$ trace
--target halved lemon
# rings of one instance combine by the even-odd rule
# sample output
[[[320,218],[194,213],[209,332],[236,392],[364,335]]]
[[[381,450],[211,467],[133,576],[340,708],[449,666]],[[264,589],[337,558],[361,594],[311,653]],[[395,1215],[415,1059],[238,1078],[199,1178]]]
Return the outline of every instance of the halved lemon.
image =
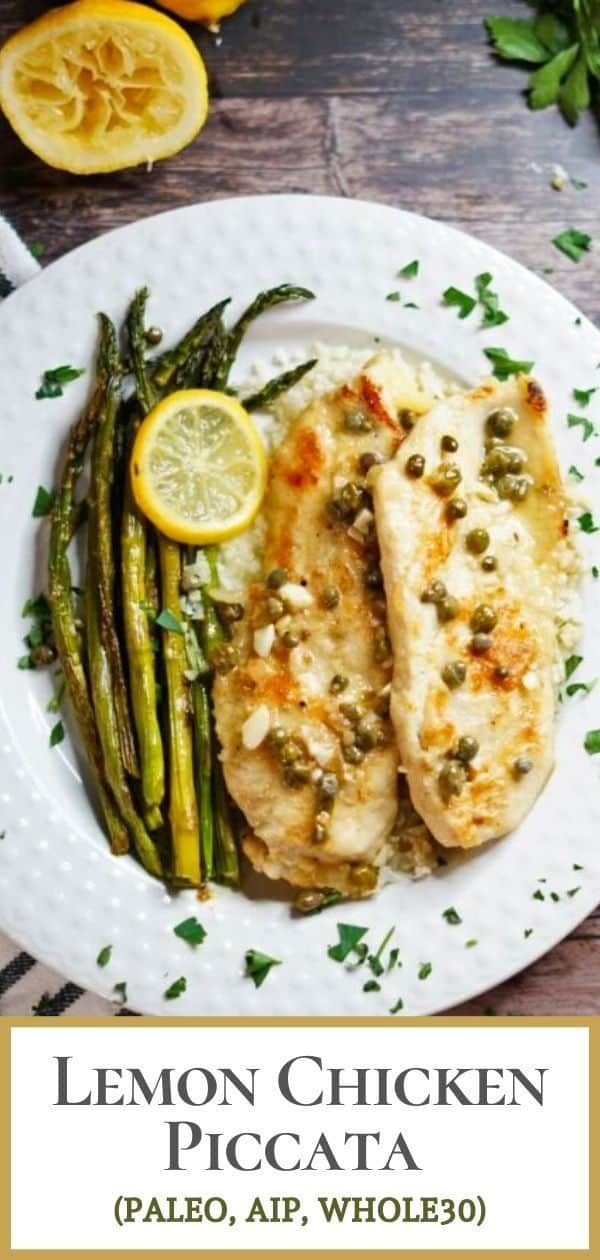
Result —
[[[159,0],[163,6],[188,21],[199,21],[209,25],[216,24],[224,17],[231,16],[246,0]]]
[[[197,135],[206,118],[208,106],[207,78],[204,63],[192,40],[171,18],[133,0],[80,0],[47,12],[12,36],[0,51],[0,105],[22,142],[49,165],[80,174],[107,172],[154,161],[176,153]]]
[[[231,538],[249,526],[259,509],[266,487],[267,460],[261,440],[247,412],[233,397],[214,391],[198,389],[175,392],[157,405],[144,420],[137,433],[131,457],[131,478],[134,497],[140,509],[163,534],[176,541],[199,545]]]

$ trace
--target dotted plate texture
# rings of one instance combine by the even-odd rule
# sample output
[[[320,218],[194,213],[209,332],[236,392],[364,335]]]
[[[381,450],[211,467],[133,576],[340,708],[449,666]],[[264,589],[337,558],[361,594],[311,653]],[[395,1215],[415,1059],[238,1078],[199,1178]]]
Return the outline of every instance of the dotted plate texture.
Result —
[[[71,739],[50,750],[47,737],[56,717],[45,712],[53,680],[15,669],[24,632],[21,605],[43,585],[43,546],[31,510],[38,484],[51,486],[67,431],[88,393],[89,371],[57,400],[33,400],[42,371],[62,363],[90,367],[95,343],[95,312],[102,308],[119,321],[135,288],[147,283],[151,291],[149,321],[163,326],[169,343],[207,306],[230,294],[235,315],[258,290],[287,280],[306,285],[317,293],[316,302],[268,314],[251,330],[238,371],[282,347],[300,354],[315,340],[361,346],[376,337],[428,359],[456,378],[475,383],[488,372],[483,347],[503,345],[518,358],[531,359],[552,404],[555,435],[563,470],[575,463],[586,475],[583,489],[597,493],[599,444],[566,425],[573,389],[600,385],[600,337],[591,324],[544,281],[481,242],[448,227],[394,208],[320,197],[272,196],[212,202],[153,217],[106,235],[56,262],[2,304],[0,315],[1,443],[0,527],[4,591],[0,636],[0,835],[0,924],[22,947],[79,984],[110,998],[115,981],[127,981],[129,1005],[140,1012],[172,1014],[383,1015],[402,996],[405,1014],[431,1014],[475,995],[527,966],[572,930],[600,899],[600,762],[583,751],[584,732],[600,726],[600,691],[565,702],[558,726],[556,770],[533,811],[514,835],[427,879],[390,884],[371,900],[303,920],[292,918],[285,888],[256,879],[245,893],[214,888],[211,900],[201,904],[192,893],[171,896],[128,858],[112,858],[94,811]],[[353,973],[326,957],[339,919],[366,926],[373,948],[392,925],[403,965],[382,981],[381,992],[363,993],[366,968]],[[476,313],[463,322],[439,298],[450,283],[472,293],[474,276],[488,270],[510,321],[500,328],[482,330]],[[600,563],[599,535],[581,539],[586,555],[584,667],[586,681],[600,673],[600,583],[591,578],[591,564]],[[283,959],[259,990],[244,975],[244,953],[251,946]],[[173,935],[173,925],[195,912],[208,931],[205,943],[195,950]],[[175,1003],[164,1001],[165,988],[184,974],[188,991]],[[397,280],[398,269],[418,257],[419,277]],[[113,960],[103,971],[95,964],[98,950],[110,942]],[[384,301],[398,287],[419,310]],[[455,906],[463,922],[450,926],[442,916],[446,907]],[[428,978],[418,979],[422,963],[432,963]],[[595,397],[587,413],[600,414]]]

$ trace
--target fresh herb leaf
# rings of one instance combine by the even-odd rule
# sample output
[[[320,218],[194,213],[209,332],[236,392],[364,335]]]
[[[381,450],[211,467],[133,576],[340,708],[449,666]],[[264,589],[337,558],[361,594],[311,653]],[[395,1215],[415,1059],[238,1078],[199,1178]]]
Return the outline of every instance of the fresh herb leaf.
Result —
[[[537,34],[535,24],[530,21],[499,16],[485,18],[485,25],[496,53],[504,60],[515,60],[541,64],[548,60],[548,49]]]
[[[590,249],[591,241],[591,237],[586,233],[572,227],[570,227],[554,238],[552,243],[562,252],[573,261],[578,263],[581,259],[584,253]]]
[[[560,901],[560,897],[558,893],[554,891],[550,891],[550,897],[552,901],[556,903],[556,902]]]
[[[408,301],[403,304],[403,309],[420,309],[417,303],[412,301]]]
[[[545,896],[541,889],[537,889],[533,894],[533,898],[539,901],[545,901]]]
[[[113,946],[111,945],[106,945],[99,952],[96,961],[98,966],[102,968],[107,966],[111,959]]]
[[[498,379],[502,381],[506,380],[512,375],[522,373],[526,374],[530,372],[534,365],[533,361],[526,361],[513,359],[505,349],[500,347],[489,347],[484,350],[484,354],[492,364],[493,375]]]
[[[113,990],[117,995],[117,999],[122,1004],[126,1003],[127,999],[127,982],[123,981],[117,983],[113,986]]]
[[[592,513],[587,511],[577,518],[581,531],[587,534],[592,534],[599,531],[600,527],[595,522]]]
[[[418,275],[420,266],[419,260],[414,259],[399,270],[398,275],[399,277],[408,279],[416,277]]]
[[[588,186],[586,181],[585,181],[571,177],[571,183],[574,189],[578,190],[578,191],[587,189]]]
[[[490,273],[483,273],[475,277],[475,286],[479,302],[484,307],[484,314],[482,322],[483,327],[498,326],[508,321],[508,315],[500,309],[498,295],[491,290],[490,285],[493,278]]]
[[[387,970],[391,971],[398,963],[400,952],[399,947],[394,947],[390,952],[388,959]],[[398,965],[402,965],[401,963]]]
[[[367,928],[342,923],[338,923],[337,927],[339,938],[338,943],[328,948],[327,952],[329,957],[335,961],[340,962],[344,962],[351,952],[353,952],[362,938],[367,932]]]
[[[432,974],[433,966],[431,962],[420,963],[418,974],[418,980],[425,980]]]
[[[187,982],[186,978],[182,976],[174,981],[165,991],[164,994],[165,999],[172,1000],[179,998],[187,989]]]
[[[65,734],[64,725],[60,719],[53,727],[50,732],[49,741],[49,745],[51,748],[56,746],[64,740]]]
[[[246,970],[245,975],[253,980],[255,987],[258,988],[263,984],[271,969],[275,966],[282,965],[281,961],[268,955],[253,949],[249,949],[245,955]]]
[[[529,79],[528,86],[529,96],[528,100],[530,108],[536,110],[545,108],[559,100],[562,85],[569,74],[578,55],[578,45],[574,44],[570,47],[561,51],[539,69],[532,73]]]
[[[478,943],[477,939],[473,938],[469,938],[465,943],[465,948],[471,948],[476,947]]]
[[[201,945],[206,937],[207,933],[205,929],[194,915],[176,925],[173,930],[175,935],[193,946]]]
[[[386,301],[391,302],[401,302],[401,293],[397,290],[386,295]]]
[[[393,926],[384,937],[375,954],[368,955],[368,966],[375,976],[380,976],[384,970],[384,966],[381,960],[382,955],[385,949],[395,932],[395,928]]]
[[[567,423],[569,428],[581,427],[583,431],[582,441],[587,442],[590,437],[594,435],[594,423],[586,417],[577,416],[571,413],[567,415]]]
[[[465,293],[454,286],[449,286],[442,295],[443,301],[446,305],[457,307],[459,314],[459,319],[463,320],[469,316],[476,306],[476,299]]]
[[[566,693],[569,698],[580,692],[587,694],[590,694],[594,689],[598,679],[594,679],[588,683],[581,683],[581,682],[570,684],[566,687]]]
[[[449,925],[457,925],[462,923],[462,919],[461,917],[453,906],[446,909],[442,914],[442,916]]]
[[[533,931],[533,929],[529,928],[524,930],[524,938],[527,939],[532,935]]]
[[[575,481],[581,482],[584,478],[584,476],[576,466],[572,465],[569,468],[569,474]]]
[[[554,12],[545,12],[533,23],[536,36],[552,55],[568,47],[571,41],[571,33],[567,25]]]
[[[584,747],[587,753],[591,755],[596,755],[600,753],[600,729],[587,731],[584,742]]]
[[[32,510],[32,516],[35,518],[42,518],[49,514],[53,506],[54,500],[54,493],[50,492],[40,485],[38,487]]]
[[[597,391],[598,386],[585,390],[574,388],[572,392],[574,400],[581,406],[584,407],[588,406],[593,396]]]
[[[399,998],[396,1002],[394,1006],[388,1011],[392,1015],[396,1014],[403,1009],[404,1004],[403,999]]]
[[[591,95],[587,61],[585,51],[581,48],[577,57],[563,85],[559,95],[559,103],[562,113],[570,124],[574,126],[578,120],[580,114],[590,107],[591,101]]]
[[[183,635],[184,631],[181,622],[167,609],[163,609],[155,619],[155,624],[166,631]]]
[[[69,365],[61,365],[55,368],[45,370],[42,376],[41,384],[35,395],[35,399],[42,399],[60,397],[63,393],[62,386],[76,379],[85,373],[85,369],[74,368]]]
[[[363,992],[377,992],[381,991],[381,985],[377,981],[372,979],[365,982],[363,986]]]
[[[572,868],[575,871],[580,871],[584,870],[584,869],[583,865],[577,863],[573,863]]]
[[[37,261],[41,260],[45,252],[45,246],[39,242],[30,242],[27,246],[31,254]]]
[[[581,891],[581,886],[578,886],[571,889],[567,890],[567,896],[571,898],[578,894],[579,891]]]
[[[366,942],[360,942],[355,948],[353,952],[356,957],[357,962],[348,963],[346,969],[349,971],[354,971],[364,964],[368,956],[368,946]]]
[[[575,654],[568,656],[565,662],[565,680],[569,680],[583,661],[583,657]]]

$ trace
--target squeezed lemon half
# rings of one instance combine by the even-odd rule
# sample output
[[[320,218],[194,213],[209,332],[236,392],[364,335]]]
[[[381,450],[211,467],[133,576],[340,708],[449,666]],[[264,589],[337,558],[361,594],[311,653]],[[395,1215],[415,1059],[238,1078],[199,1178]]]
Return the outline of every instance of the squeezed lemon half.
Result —
[[[0,50],[0,105],[22,142],[49,165],[80,174],[106,172],[153,161],[175,154],[197,134],[206,119],[208,104],[207,78],[204,63],[192,40],[171,18],[133,0],[78,0],[70,5],[50,10],[11,37]]]
[[[176,541],[199,545],[231,538],[249,526],[259,509],[266,487],[267,460],[261,440],[247,412],[233,397],[214,391],[197,389],[176,392],[154,407],[138,430],[131,455],[131,478],[133,493],[138,507],[163,534]]]
[[[188,21],[199,21],[209,25],[217,23],[224,17],[231,16],[246,0],[159,0],[163,6]]]

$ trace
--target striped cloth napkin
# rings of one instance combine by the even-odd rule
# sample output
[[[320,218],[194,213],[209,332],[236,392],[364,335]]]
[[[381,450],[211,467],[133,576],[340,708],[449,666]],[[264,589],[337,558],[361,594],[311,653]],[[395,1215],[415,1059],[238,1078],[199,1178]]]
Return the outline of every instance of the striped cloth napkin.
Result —
[[[117,1006],[81,989],[41,964],[0,933],[0,1015],[61,1015],[104,1016],[112,1014],[135,1014],[130,1010]],[[39,264],[32,253],[5,218],[0,215],[0,299],[6,298],[13,290],[34,277],[40,270]]]

